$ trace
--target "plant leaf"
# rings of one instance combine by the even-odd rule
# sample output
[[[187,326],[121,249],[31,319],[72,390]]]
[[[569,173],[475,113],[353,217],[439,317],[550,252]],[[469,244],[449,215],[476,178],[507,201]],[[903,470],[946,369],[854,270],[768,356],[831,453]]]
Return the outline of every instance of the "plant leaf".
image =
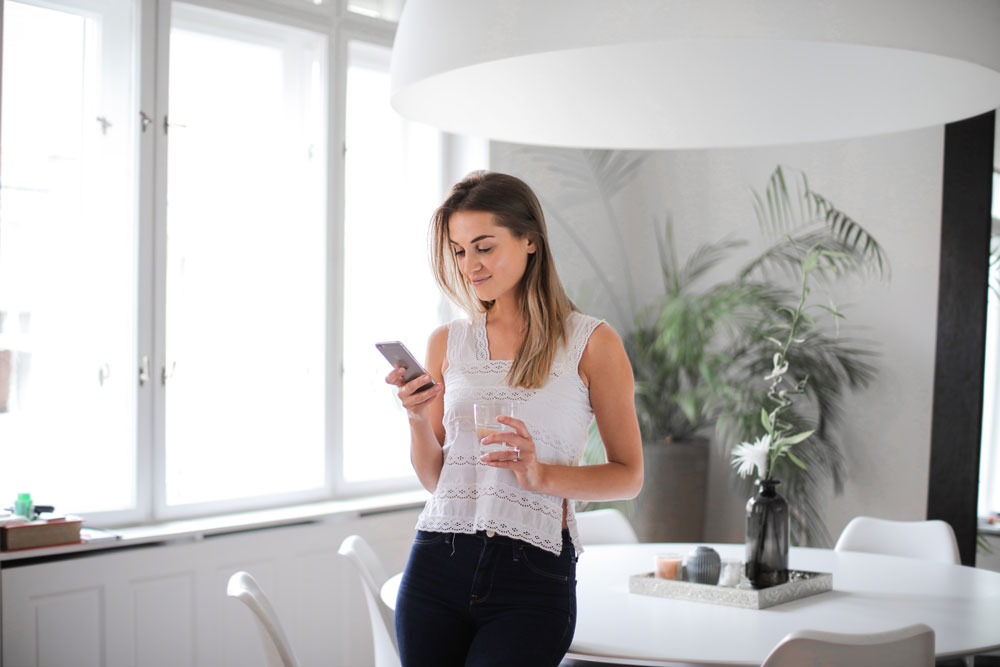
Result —
[[[797,457],[790,451],[786,451],[785,453],[790,460],[797,466],[803,470],[808,470],[806,464]]]
[[[812,436],[816,429],[813,429],[795,434],[795,435],[782,438],[783,444],[789,446],[797,444]]]

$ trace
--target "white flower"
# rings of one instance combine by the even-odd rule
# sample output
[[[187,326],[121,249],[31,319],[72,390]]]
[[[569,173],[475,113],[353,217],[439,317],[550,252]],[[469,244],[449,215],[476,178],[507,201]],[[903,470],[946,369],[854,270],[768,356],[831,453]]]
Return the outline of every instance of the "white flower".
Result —
[[[773,368],[770,374],[765,377],[765,380],[771,380],[783,376],[787,371],[789,367],[789,362],[786,360],[781,364],[781,353],[776,353],[773,358]]]
[[[732,452],[733,464],[738,466],[737,471],[740,477],[745,477],[756,469],[758,477],[762,478],[765,474],[771,446],[771,434],[765,434],[752,443],[744,442],[736,446]]]

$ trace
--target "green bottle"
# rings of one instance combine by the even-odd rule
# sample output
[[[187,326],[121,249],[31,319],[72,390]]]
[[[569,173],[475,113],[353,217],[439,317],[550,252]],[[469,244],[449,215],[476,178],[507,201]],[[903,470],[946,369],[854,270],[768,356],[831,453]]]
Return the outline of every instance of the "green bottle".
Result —
[[[14,506],[14,514],[25,517],[30,519],[32,515],[33,503],[30,493],[19,493]]]

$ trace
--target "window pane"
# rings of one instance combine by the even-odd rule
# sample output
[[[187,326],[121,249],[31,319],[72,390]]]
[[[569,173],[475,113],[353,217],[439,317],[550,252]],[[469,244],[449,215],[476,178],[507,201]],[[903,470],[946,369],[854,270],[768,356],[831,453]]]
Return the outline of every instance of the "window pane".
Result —
[[[346,175],[344,279],[345,283],[344,324],[343,475],[348,483],[413,476],[409,458],[409,430],[405,413],[384,378],[391,368],[373,345],[381,340],[401,340],[422,361],[425,355],[427,338],[434,328],[451,317],[429,270],[427,244],[428,221],[442,194],[441,135],[434,129],[402,120],[389,106],[388,49],[354,42],[350,45],[347,87]]]
[[[135,505],[136,319],[135,137],[131,1],[105,0],[89,4],[76,0],[71,8],[49,1],[44,7],[5,1],[3,18],[2,167],[0,242],[0,500],[11,500],[17,492],[30,492],[38,503],[55,505],[57,510],[83,513],[129,509]]]
[[[186,5],[174,4],[170,39],[166,342],[168,373],[165,414],[166,503],[176,505],[323,489],[325,484],[326,181],[325,38],[314,33]]]
[[[348,0],[347,5],[348,11],[362,15],[394,22],[398,21],[405,0]]]

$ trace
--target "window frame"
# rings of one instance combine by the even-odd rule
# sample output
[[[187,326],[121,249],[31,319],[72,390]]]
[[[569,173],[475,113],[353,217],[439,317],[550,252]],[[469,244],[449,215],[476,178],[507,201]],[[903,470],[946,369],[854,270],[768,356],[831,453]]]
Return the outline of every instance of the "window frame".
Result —
[[[166,506],[165,427],[166,387],[161,377],[167,365],[165,336],[167,223],[166,196],[170,136],[163,131],[168,120],[169,49],[173,0],[134,0],[132,46],[134,59],[132,77],[135,112],[134,198],[136,286],[135,299],[135,431],[134,506],[128,509],[87,513],[87,524],[99,527],[136,525],[324,501],[348,499],[420,489],[416,476],[364,482],[345,481],[341,469],[345,444],[342,437],[344,334],[345,183],[346,97],[349,46],[354,41],[391,49],[395,34],[395,23],[350,11],[347,0],[323,0],[319,6],[308,0],[180,0],[185,4],[226,12],[315,32],[325,37],[327,78],[326,223],[326,416],[324,431],[325,479],[322,490],[174,506]],[[442,134],[442,183],[452,183],[473,167],[482,167],[488,160],[488,142],[481,138],[475,146],[486,150],[464,157],[465,139]],[[139,383],[139,374],[146,368],[148,382]]]

